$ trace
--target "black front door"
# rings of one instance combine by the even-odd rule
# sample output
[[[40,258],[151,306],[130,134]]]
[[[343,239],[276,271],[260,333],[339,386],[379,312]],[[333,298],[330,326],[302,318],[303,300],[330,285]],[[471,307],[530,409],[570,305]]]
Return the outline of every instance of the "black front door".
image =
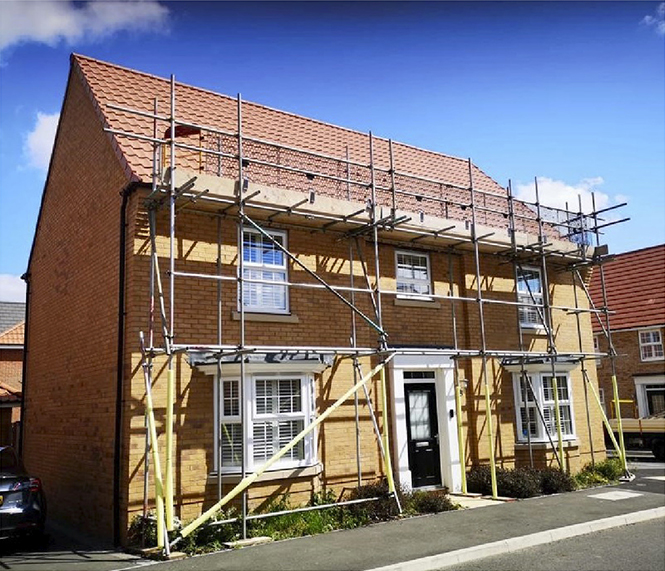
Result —
[[[408,442],[408,455],[413,487],[434,486],[441,484],[440,458],[439,446],[438,423],[436,408],[436,390],[434,384],[414,383],[405,385],[406,415]]]

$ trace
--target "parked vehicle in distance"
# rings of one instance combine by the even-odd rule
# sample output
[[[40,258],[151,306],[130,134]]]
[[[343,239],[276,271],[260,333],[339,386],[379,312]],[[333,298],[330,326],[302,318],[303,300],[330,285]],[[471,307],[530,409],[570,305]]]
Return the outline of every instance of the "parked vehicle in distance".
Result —
[[[28,533],[43,534],[46,520],[46,500],[40,479],[30,476],[26,471],[21,461],[13,448],[9,446],[1,446],[0,451],[0,539]]]
[[[648,417],[636,419],[622,418],[622,427],[624,439],[627,448],[639,448],[650,449],[656,459],[661,462],[665,461],[665,410]],[[615,419],[610,419],[610,425],[616,437],[618,437],[618,421]]]

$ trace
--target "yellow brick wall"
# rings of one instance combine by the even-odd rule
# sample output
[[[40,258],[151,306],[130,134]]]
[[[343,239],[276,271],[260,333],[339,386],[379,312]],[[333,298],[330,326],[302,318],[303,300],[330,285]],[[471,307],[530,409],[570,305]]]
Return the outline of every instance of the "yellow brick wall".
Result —
[[[176,431],[178,512],[183,518],[193,517],[216,500],[216,481],[206,478],[213,469],[213,378],[191,370],[181,355],[176,358],[177,384]],[[145,215],[137,205],[133,265],[128,272],[130,299],[127,321],[127,349],[132,355],[128,370],[131,408],[126,415],[129,440],[129,513],[140,513],[143,499],[144,421],[144,389],[138,350],[138,331],[147,329],[149,301],[149,246]],[[290,287],[290,310],[299,323],[246,322],[246,343],[264,345],[348,346],[351,327],[351,311],[327,292]],[[328,486],[338,492],[356,482],[356,466],[353,405],[351,400],[328,419],[318,433],[319,456],[325,467],[319,477],[259,484],[250,489],[250,505],[263,504],[271,493],[289,493],[293,502],[306,502],[312,492]],[[451,303],[447,300],[411,307],[396,303],[394,295],[382,296],[384,324],[391,344],[453,346]],[[216,281],[177,278],[175,296],[176,342],[184,344],[209,344],[217,342]],[[310,232],[276,224],[266,224],[287,231],[288,248],[305,264],[331,284],[349,286],[349,243],[331,234]],[[215,274],[217,253],[217,219],[212,216],[182,211],[177,218],[176,270]],[[496,454],[500,464],[507,467],[528,462],[528,450],[515,450],[515,411],[512,376],[504,371],[497,359],[488,359],[488,377],[491,389]],[[469,386],[462,404],[468,466],[489,461],[480,359],[459,359],[460,377],[469,379]],[[488,350],[518,350],[517,307],[487,303],[484,308]],[[515,301],[513,266],[492,255],[481,256],[482,290],[484,299]],[[573,472],[591,459],[582,377],[578,370],[571,372],[577,441],[566,453]],[[348,361],[317,378],[317,411],[322,412],[352,384],[352,370]],[[383,474],[383,466],[363,397],[361,401],[361,460],[365,479]],[[455,302],[459,348],[479,349],[480,329],[476,302]],[[453,295],[476,298],[475,267],[472,253],[452,254]],[[231,316],[238,310],[234,282],[222,282],[222,342],[238,344],[239,322]],[[575,316],[554,310],[555,340],[560,351],[579,351]],[[237,225],[232,218],[221,218],[223,275],[235,276]],[[574,305],[571,275],[549,268],[550,291],[554,305]],[[448,253],[430,251],[435,294],[446,294],[450,287]],[[168,220],[165,212],[159,212],[157,242],[168,311]],[[395,290],[395,245],[380,245],[381,289]],[[158,427],[163,427],[166,375],[162,358],[155,362],[155,396]],[[604,454],[599,412],[590,406],[593,446],[598,455]],[[358,345],[376,347],[376,333],[358,318]],[[526,349],[546,351],[546,335],[524,335]],[[589,316],[580,314],[584,351],[592,352]],[[289,263],[289,281],[312,282],[299,267]],[[374,271],[372,244],[361,244],[372,283]],[[374,315],[367,294],[357,294],[357,304],[369,316]],[[552,464],[554,454],[542,450],[534,452],[537,464]],[[356,251],[354,273],[356,287],[366,287]],[[380,389],[374,382],[371,395],[380,420]],[[162,344],[158,316],[155,327],[157,344]],[[589,376],[595,384],[595,369],[590,366]]]

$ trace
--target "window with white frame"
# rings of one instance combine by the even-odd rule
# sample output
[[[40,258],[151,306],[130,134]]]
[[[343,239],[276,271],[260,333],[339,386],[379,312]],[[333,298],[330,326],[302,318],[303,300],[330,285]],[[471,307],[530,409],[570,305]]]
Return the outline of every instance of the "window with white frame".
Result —
[[[544,325],[540,317],[543,309],[535,306],[543,306],[543,292],[541,274],[539,268],[531,268],[525,267],[517,270],[517,300],[519,303],[526,304],[519,307],[519,319],[521,327],[534,327],[538,328]]]
[[[286,285],[281,285],[287,283],[287,263],[285,255],[272,240],[253,229],[243,229],[243,261],[244,267],[243,276],[245,280],[243,290],[243,302],[246,309],[250,311],[270,313],[288,313],[289,309],[288,298],[288,290]],[[286,233],[278,231],[271,230],[267,233],[281,246],[286,246]]]
[[[429,257],[426,253],[422,253],[410,251],[396,250],[396,289],[399,295],[410,296],[427,297],[432,293]]]
[[[516,407],[518,412],[517,417],[518,440],[524,442],[529,439],[536,442],[549,442],[548,434],[553,435],[557,434],[556,419],[556,409],[553,378],[551,373],[536,373],[530,372],[526,374],[531,382],[531,387],[521,374],[514,374],[514,384]],[[556,374],[559,410],[563,439],[571,439],[575,438],[570,381],[568,373]],[[542,412],[542,418],[539,412],[538,407]]]
[[[594,353],[600,353],[599,335],[595,335],[593,338],[594,344]],[[595,363],[598,367],[601,363],[601,358],[597,357],[596,356]]]
[[[639,339],[641,358],[642,361],[660,360],[664,359],[663,343],[661,333],[659,329],[654,329],[652,330],[647,330],[639,331]]]
[[[242,407],[240,403],[240,382],[238,378],[223,378],[217,383],[216,390],[221,392],[221,400],[218,393],[216,410],[221,404],[222,409],[215,412],[221,429],[215,436],[215,454],[218,458],[219,440],[221,436],[221,472],[240,472],[243,440],[241,414],[243,409],[248,413],[245,438],[246,446],[246,470],[255,471],[300,433],[315,417],[314,383],[311,375],[285,374],[259,374],[247,375],[245,395],[246,405]],[[316,464],[315,436],[311,432],[275,464],[275,469],[294,468]]]

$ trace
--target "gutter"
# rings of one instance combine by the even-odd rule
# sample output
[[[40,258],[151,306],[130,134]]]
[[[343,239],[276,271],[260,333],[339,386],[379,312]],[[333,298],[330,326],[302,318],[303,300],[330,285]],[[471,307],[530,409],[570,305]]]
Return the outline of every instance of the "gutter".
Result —
[[[125,306],[126,252],[127,238],[126,234],[127,220],[127,208],[131,195],[139,188],[146,185],[135,181],[130,183],[121,191],[122,201],[120,215],[118,266],[119,270],[118,295],[118,314],[117,363],[115,421],[114,449],[113,488],[113,542],[115,546],[120,546],[120,513],[121,509],[120,502],[121,475],[122,469],[122,424],[124,380],[125,319],[126,315]]]

